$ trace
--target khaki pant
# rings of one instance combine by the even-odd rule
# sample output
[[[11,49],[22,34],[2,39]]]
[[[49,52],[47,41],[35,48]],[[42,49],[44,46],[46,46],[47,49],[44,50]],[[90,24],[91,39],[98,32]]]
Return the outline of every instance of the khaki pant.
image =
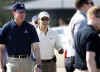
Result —
[[[34,72],[32,70],[34,65],[33,64],[33,63],[30,57],[26,58],[19,58],[21,59],[17,58],[8,57],[7,60],[7,65],[6,63],[7,68],[7,72]]]
[[[100,69],[98,69],[97,72],[100,72]]]
[[[75,70],[74,72],[88,72],[88,70],[84,70],[76,69]]]

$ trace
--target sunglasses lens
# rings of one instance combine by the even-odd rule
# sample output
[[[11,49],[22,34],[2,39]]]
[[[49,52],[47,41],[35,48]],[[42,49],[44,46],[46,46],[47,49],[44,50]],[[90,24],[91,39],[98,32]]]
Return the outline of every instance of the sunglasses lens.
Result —
[[[92,5],[94,5],[94,3],[92,2],[89,3]]]
[[[91,4],[93,7],[94,3],[93,2],[89,2],[86,4]]]
[[[49,21],[49,18],[48,17],[44,17],[40,20],[44,21],[47,20],[45,21]]]

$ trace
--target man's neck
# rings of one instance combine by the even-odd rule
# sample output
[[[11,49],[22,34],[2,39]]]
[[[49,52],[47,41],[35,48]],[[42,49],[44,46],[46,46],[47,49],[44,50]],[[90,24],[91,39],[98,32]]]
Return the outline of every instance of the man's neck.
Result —
[[[18,26],[19,26],[23,23],[15,19],[14,20]]]
[[[42,32],[47,33],[48,29],[48,27],[40,26],[39,27],[39,28]]]
[[[86,11],[82,9],[79,9],[80,12],[86,13]]]

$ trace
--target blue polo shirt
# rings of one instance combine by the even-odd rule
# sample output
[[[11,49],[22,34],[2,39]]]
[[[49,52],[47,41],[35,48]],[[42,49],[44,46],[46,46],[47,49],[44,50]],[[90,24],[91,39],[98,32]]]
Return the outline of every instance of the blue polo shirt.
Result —
[[[5,44],[7,49],[8,55],[30,55],[31,51],[31,44],[37,42],[39,42],[39,39],[36,31],[34,27],[35,26],[33,26],[25,21],[23,22],[21,26],[19,26],[14,22],[16,21],[11,21],[9,22],[3,26],[3,28],[0,35],[0,44]]]

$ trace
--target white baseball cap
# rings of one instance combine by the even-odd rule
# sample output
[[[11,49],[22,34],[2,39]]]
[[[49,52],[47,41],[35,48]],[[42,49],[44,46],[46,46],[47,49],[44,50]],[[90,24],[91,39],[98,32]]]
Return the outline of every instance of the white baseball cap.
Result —
[[[44,11],[43,11],[39,13],[38,18],[42,19],[40,18],[44,17],[48,17],[49,19],[50,16],[48,12]]]

